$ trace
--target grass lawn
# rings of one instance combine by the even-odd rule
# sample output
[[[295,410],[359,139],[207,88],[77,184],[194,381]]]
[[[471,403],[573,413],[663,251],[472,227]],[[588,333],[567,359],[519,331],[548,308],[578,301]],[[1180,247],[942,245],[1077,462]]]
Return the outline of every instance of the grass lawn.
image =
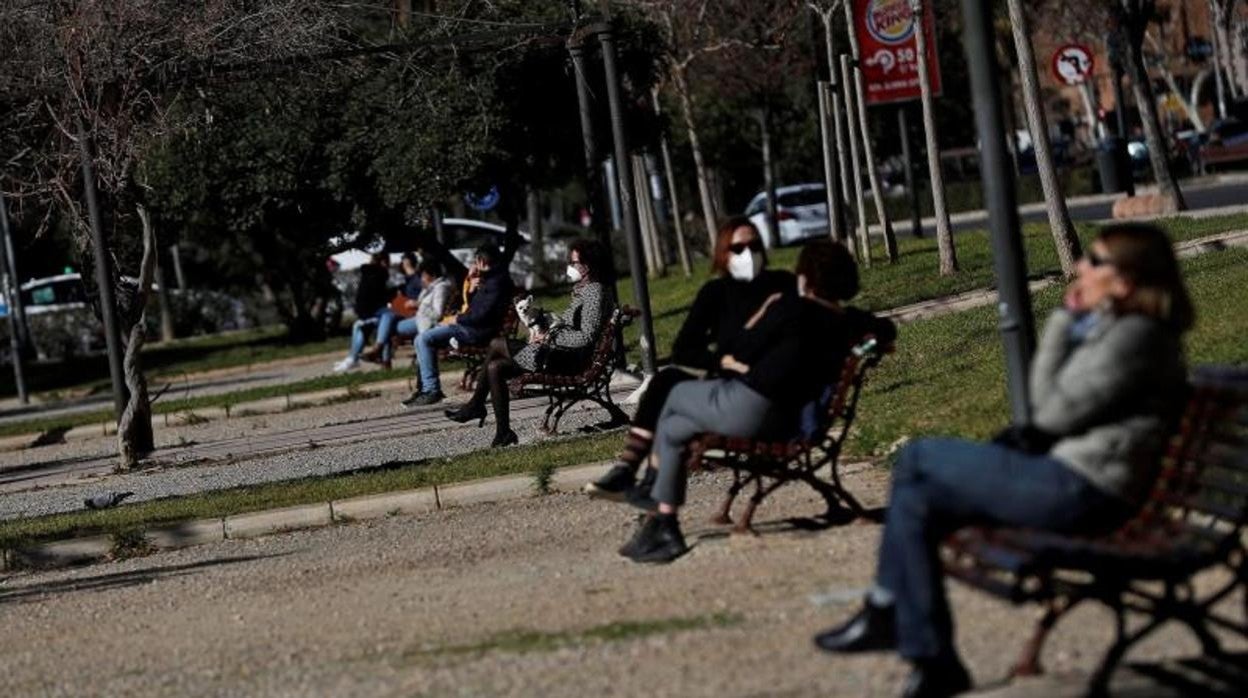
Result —
[[[1008,422],[1002,351],[993,308],[987,307],[911,323],[901,327],[897,353],[887,358],[867,383],[848,451],[856,457],[881,455],[902,438],[931,434],[985,438]],[[618,433],[553,441],[510,449],[481,451],[457,457],[396,464],[368,472],[264,485],[136,504],[99,512],[81,512],[0,523],[0,546],[44,538],[57,538],[79,533],[124,532],[145,525],[230,514],[501,475],[521,473],[548,474],[548,469],[608,459],[621,447]],[[1248,315],[1241,310],[1248,306],[1248,250],[1231,249],[1183,261],[1183,266],[1198,312],[1198,322],[1187,342],[1190,363],[1248,364]],[[1034,296],[1036,315],[1042,319],[1060,301],[1060,290],[1053,288]]]

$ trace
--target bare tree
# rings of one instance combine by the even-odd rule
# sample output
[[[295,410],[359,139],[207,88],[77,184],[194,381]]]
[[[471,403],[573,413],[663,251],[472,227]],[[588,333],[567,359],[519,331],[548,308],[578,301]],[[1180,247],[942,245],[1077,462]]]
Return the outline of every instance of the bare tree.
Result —
[[[1243,96],[1243,85],[1232,47],[1237,43],[1233,40],[1232,23],[1239,0],[1208,0],[1211,17],[1211,26],[1215,51],[1215,69],[1220,88],[1229,91],[1231,97],[1237,101]],[[1225,106],[1223,98],[1220,102],[1221,117],[1225,117]]]
[[[839,71],[836,58],[833,25],[835,15],[844,0],[809,0],[808,7],[819,16],[824,32],[826,55],[825,63],[829,79],[826,84],[817,80],[820,108],[820,130],[823,149],[825,176],[825,198],[829,232],[833,240],[844,243],[846,236],[842,227],[845,221],[841,198],[836,191],[837,180],[841,182],[843,192],[845,179],[849,176],[844,131],[841,125],[843,108],[836,86]],[[836,162],[833,161],[833,142],[835,142]],[[848,249],[854,251],[852,241]]]
[[[928,56],[926,26],[926,8],[922,0],[910,0],[913,21],[919,22],[916,28],[916,45],[926,150],[936,226],[940,275],[950,275],[959,270],[946,200],[939,148]]]
[[[1113,9],[1117,22],[1117,31],[1122,32],[1128,68],[1131,78],[1134,97],[1141,116],[1153,171],[1160,193],[1174,210],[1186,210],[1186,204],[1181,190],[1170,168],[1167,155],[1168,149],[1162,134],[1155,97],[1142,52],[1142,45],[1150,23],[1155,17],[1155,0],[1111,0],[1114,4]]]
[[[119,423],[121,468],[132,467],[152,446],[150,412],[140,361],[143,311],[155,266],[154,234],[135,173],[144,151],[166,134],[200,117],[170,108],[195,79],[207,79],[214,67],[248,61],[275,61],[334,45],[340,29],[334,4],[301,0],[207,0],[189,5],[171,0],[60,0],[42,3],[7,3],[0,7],[0,75],[0,136],[16,155],[9,158],[0,177],[7,195],[36,210],[60,210],[63,218],[72,223],[79,254],[89,260],[99,253],[108,256],[114,277],[103,282],[118,289],[119,333],[125,343],[124,378],[130,394]],[[107,248],[91,249],[88,218],[79,202],[81,152],[90,152],[91,168],[105,211]],[[118,268],[135,256],[134,243],[142,241],[137,287],[124,283]],[[133,230],[136,217],[142,230],[136,236]],[[79,147],[85,137],[91,148]],[[94,281],[84,277],[90,292]]]
[[[844,6],[852,58],[854,65],[852,69],[855,93],[856,111],[862,138],[864,163],[871,185],[878,221],[881,226],[887,255],[890,263],[896,263],[898,259],[897,241],[883,199],[882,183],[877,168],[873,145],[870,136],[864,82],[861,69],[857,67],[861,59],[861,53],[855,29],[853,3],[847,2]]]
[[[632,4],[639,8],[662,29],[666,41],[668,81],[675,93],[690,144],[694,165],[704,225],[707,233],[710,249],[714,248],[718,214],[711,191],[711,180],[702,145],[697,120],[691,73],[695,64],[706,57],[725,50],[738,43],[733,39],[721,36],[716,32],[717,18],[713,16],[718,9],[708,0],[631,0]]]
[[[1079,239],[1070,218],[1051,152],[1047,119],[1041,98],[1028,18],[1020,0],[1008,0],[1007,4],[1022,86],[1026,114],[1045,200],[1050,229],[1057,255],[1064,275],[1070,277],[1074,275],[1077,260],[1081,253]]]

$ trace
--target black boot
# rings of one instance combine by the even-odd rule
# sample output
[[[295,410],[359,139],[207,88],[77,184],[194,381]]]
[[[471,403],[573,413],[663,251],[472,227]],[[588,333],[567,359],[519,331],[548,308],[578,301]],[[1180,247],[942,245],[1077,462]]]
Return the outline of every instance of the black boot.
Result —
[[[445,410],[444,415],[450,420],[461,423],[466,423],[477,419],[479,428],[483,426],[487,413],[483,404],[471,401],[454,410]]]
[[[964,666],[955,654],[951,656],[917,661],[903,688],[902,698],[944,698],[968,691],[972,688],[972,679]]]
[[[829,652],[848,653],[889,650],[896,649],[895,612],[893,606],[883,607],[873,605],[869,600],[859,612],[845,623],[815,636],[814,641],[819,648]]]
[[[668,563],[678,558],[688,551],[675,514],[659,514],[651,516],[653,524],[643,526],[635,545],[629,552],[628,558],[640,563]]]
[[[614,501],[625,501],[629,492],[635,485],[635,476],[637,469],[649,454],[652,446],[652,438],[645,437],[630,431],[626,437],[624,447],[612,468],[601,478],[586,485],[584,491],[591,496]]]
[[[490,446],[494,448],[514,445],[518,443],[518,436],[509,428],[504,431],[498,430]]]
[[[656,516],[653,514],[643,514],[638,516],[638,524],[631,538],[622,546],[617,550],[620,555],[631,559],[636,553],[643,542],[648,540],[654,536],[654,529],[657,525]]]

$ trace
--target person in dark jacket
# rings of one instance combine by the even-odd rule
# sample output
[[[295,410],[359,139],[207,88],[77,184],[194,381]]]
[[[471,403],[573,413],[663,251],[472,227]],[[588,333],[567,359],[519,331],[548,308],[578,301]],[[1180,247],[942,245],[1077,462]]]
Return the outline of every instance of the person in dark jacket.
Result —
[[[657,371],[645,385],[623,449],[614,465],[604,477],[586,486],[586,492],[592,496],[620,501],[634,491],[647,492],[652,483],[644,479],[640,485],[635,484],[637,470],[650,454],[659,413],[673,387],[683,382],[716,375],[720,371],[719,358],[730,351],[733,340],[741,331],[750,315],[770,296],[776,293],[793,294],[796,288],[796,278],[788,271],[766,269],[767,259],[760,235],[748,218],[740,216],[727,219],[719,226],[711,269],[717,275],[701,287],[688,314],[675,339],[671,355],[672,365]]]
[[[361,353],[364,349],[369,331],[388,321],[388,317],[392,314],[387,305],[390,297],[388,255],[381,253],[371,255],[369,262],[362,265],[359,270],[360,277],[353,308],[357,318],[353,325],[351,345],[348,356],[334,365],[333,370],[338,373],[351,370],[359,366]]]
[[[448,346],[453,339],[462,345],[481,345],[489,343],[500,331],[513,295],[513,284],[498,248],[490,245],[484,245],[475,250],[474,265],[479,277],[477,287],[464,311],[452,317],[444,324],[419,334],[415,342],[421,382],[420,390],[401,403],[406,407],[435,404],[445,398],[440,386],[437,355],[438,348]]]
[[[915,666],[903,689],[906,696],[948,696],[971,689],[971,680],[954,647],[952,617],[944,589],[938,544],[956,529],[971,524],[1030,528],[1068,534],[1094,534],[1117,528],[1137,510],[1155,479],[1167,436],[1184,405],[1185,376],[1181,336],[1193,323],[1193,312],[1169,238],[1157,227],[1120,223],[1103,228],[1079,265],[1062,305],[1048,320],[1030,369],[1031,424],[1005,430],[992,444],[945,438],[921,438],[903,448],[893,469],[891,491],[874,584],[860,612],[843,624],[814,638],[820,649],[843,653],[893,649]]]
[[[891,322],[842,304],[858,292],[858,276],[855,261],[844,246],[825,239],[807,244],[796,265],[797,295],[774,293],[744,322],[744,330],[731,342],[731,352],[720,356],[721,378],[680,383],[672,389],[659,415],[655,441],[659,464],[647,507],[654,509],[620,553],[638,562],[670,562],[687,550],[676,516],[685,499],[685,447],[697,434],[709,432],[744,438],[783,438],[794,434],[804,405],[818,399],[827,386],[835,382],[854,345],[870,333],[883,343],[891,343],[896,332]]]
[[[561,314],[542,313],[546,330],[531,328],[528,342],[498,338],[493,341],[484,363],[484,376],[478,382],[472,399],[460,408],[446,411],[447,418],[461,423],[477,420],[483,425],[486,414],[486,398],[490,397],[494,410],[496,430],[492,444],[493,448],[518,443],[517,435],[510,429],[508,380],[523,372],[573,373],[582,369],[588,362],[613,310],[610,300],[600,280],[607,254],[596,241],[582,240],[574,243],[569,252],[567,275],[573,283],[571,304]]]

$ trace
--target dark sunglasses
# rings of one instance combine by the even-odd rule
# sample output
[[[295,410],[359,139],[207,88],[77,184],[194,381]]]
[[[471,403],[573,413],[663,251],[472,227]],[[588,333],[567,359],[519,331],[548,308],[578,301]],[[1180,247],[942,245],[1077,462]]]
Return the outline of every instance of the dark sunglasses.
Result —
[[[763,246],[762,241],[756,238],[746,243],[733,243],[729,245],[729,250],[734,254],[741,254],[747,249],[756,252],[763,251]]]
[[[1094,250],[1088,250],[1085,255],[1085,258],[1091,267],[1099,267],[1103,265],[1113,265],[1113,260],[1107,257],[1099,255]]]

